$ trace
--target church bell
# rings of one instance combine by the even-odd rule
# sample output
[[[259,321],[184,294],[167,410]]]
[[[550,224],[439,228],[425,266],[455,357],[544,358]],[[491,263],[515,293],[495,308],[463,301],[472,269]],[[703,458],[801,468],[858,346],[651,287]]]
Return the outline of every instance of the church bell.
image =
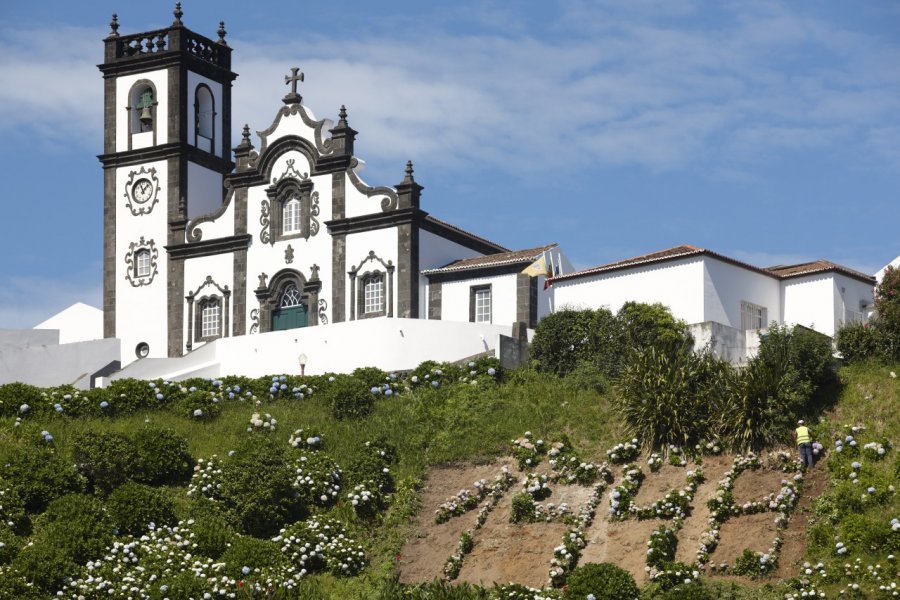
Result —
[[[150,107],[148,106],[144,106],[140,114],[139,119],[143,125],[151,125],[153,120]]]

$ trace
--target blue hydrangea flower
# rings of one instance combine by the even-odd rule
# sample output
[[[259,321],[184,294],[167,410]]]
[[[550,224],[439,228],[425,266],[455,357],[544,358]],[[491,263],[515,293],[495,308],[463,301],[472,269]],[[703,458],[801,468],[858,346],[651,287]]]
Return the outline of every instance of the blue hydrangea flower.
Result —
[[[439,381],[435,380],[436,381],[432,381],[431,384],[433,388],[438,388],[440,384],[439,385]]]
[[[102,401],[99,406],[100,406],[101,409],[106,409],[109,405],[110,404],[106,401]]]
[[[496,374],[496,370],[492,367],[487,371],[490,376],[494,376]]]
[[[57,412],[63,412],[63,407],[58,403],[56,404],[54,404],[54,410]]]

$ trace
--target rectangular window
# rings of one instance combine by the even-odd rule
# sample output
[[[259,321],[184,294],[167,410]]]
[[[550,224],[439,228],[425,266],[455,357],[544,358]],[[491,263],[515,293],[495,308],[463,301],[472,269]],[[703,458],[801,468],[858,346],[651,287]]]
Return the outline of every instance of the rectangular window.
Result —
[[[490,323],[492,319],[492,313],[491,286],[484,286],[482,287],[476,287],[472,289],[473,317],[473,322],[485,322]]]
[[[205,338],[219,336],[220,308],[218,303],[210,303],[203,306],[201,317],[201,337]]]
[[[761,329],[767,326],[767,308],[745,301],[741,301],[741,330]]]
[[[384,310],[384,279],[380,276],[366,278],[364,285],[364,313],[374,313]]]
[[[136,258],[136,277],[148,277],[151,273],[151,267],[150,252],[146,251],[138,251]]]
[[[301,226],[300,201],[295,198],[287,202],[283,208],[283,222],[282,233],[285,234],[300,232]]]

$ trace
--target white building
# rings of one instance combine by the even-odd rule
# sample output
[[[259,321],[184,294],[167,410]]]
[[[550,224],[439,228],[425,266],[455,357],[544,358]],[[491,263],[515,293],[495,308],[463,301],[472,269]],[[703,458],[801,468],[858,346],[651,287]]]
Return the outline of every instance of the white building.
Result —
[[[626,301],[664,304],[670,308],[674,316],[690,324],[699,346],[710,342],[719,354],[737,362],[752,354],[758,342],[756,332],[774,322],[780,325],[802,325],[832,337],[845,322],[864,321],[873,301],[875,278],[825,260],[794,265],[760,268],[696,246],[683,245],[664,250],[550,278],[555,307],[592,308],[604,307],[616,312]]]

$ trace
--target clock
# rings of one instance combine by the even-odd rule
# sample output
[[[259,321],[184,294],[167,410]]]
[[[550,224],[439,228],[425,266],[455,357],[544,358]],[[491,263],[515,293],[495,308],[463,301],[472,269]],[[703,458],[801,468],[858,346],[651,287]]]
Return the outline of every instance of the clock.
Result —
[[[124,182],[124,195],[126,202],[126,206],[134,216],[149,214],[159,201],[160,183],[155,168],[151,167],[141,166],[139,170],[131,171],[126,182]]]
[[[132,196],[135,202],[143,204],[148,201],[153,197],[154,185],[149,179],[141,178],[136,181],[132,187]]]

